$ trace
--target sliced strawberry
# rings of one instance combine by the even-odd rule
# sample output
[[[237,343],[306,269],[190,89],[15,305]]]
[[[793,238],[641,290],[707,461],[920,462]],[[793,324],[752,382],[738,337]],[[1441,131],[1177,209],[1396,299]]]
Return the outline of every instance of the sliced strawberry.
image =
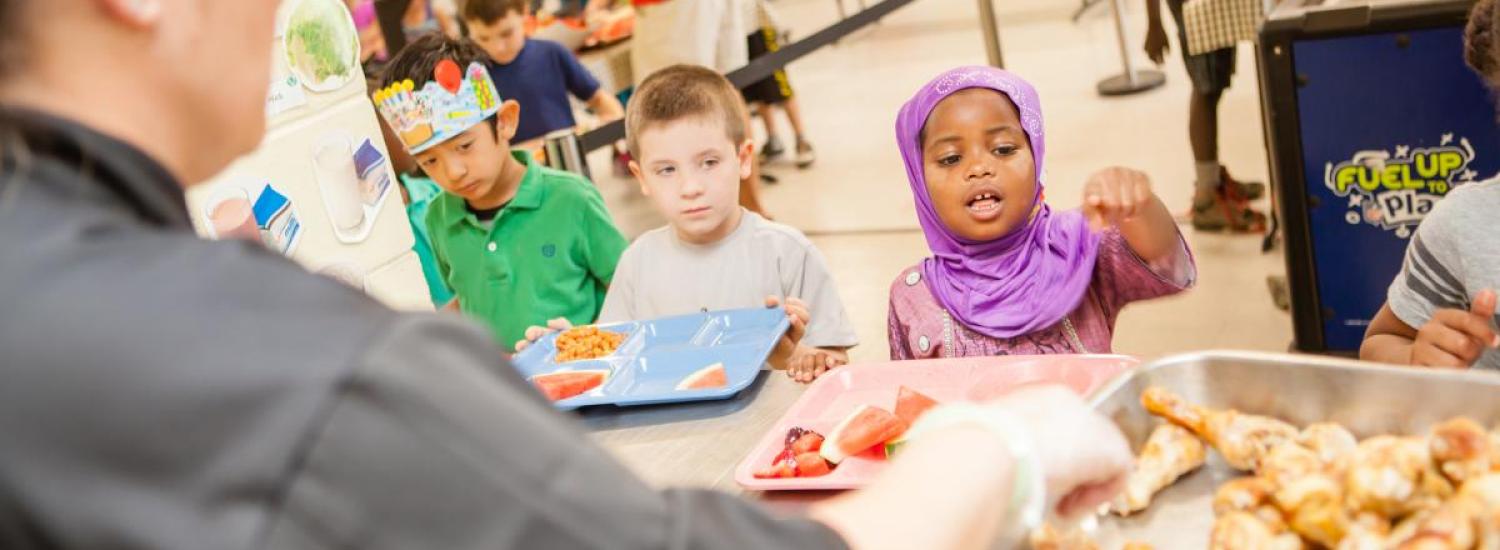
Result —
[[[774,467],[758,470],[753,473],[753,477],[756,479],[773,479],[778,477],[777,469]]]
[[[795,464],[790,462],[783,462],[776,465],[774,468],[776,472],[776,477],[781,478],[793,478],[797,476],[797,468]]]

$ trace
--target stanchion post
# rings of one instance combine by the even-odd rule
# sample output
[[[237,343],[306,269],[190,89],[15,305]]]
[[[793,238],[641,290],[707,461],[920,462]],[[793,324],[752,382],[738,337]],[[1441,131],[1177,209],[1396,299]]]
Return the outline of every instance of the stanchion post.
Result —
[[[999,29],[993,4],[993,0],[977,0],[978,4],[981,27],[981,32],[983,36],[989,65],[1003,69],[1004,65],[999,34]]]
[[[1097,84],[1097,89],[1100,94],[1108,96],[1127,95],[1149,90],[1161,86],[1165,81],[1165,76],[1162,72],[1153,70],[1136,70],[1130,51],[1130,44],[1129,29],[1125,22],[1125,9],[1124,0],[1111,0],[1112,13],[1117,34],[1117,40],[1122,62],[1123,73],[1106,79]]]

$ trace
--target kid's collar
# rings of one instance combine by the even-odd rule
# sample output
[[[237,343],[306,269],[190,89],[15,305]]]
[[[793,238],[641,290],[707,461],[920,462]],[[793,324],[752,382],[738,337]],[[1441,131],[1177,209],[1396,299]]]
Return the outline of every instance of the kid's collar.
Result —
[[[538,180],[541,176],[539,167],[530,153],[523,150],[514,150],[510,153],[517,161],[521,162],[525,170],[514,197],[502,207],[501,212],[516,210],[535,210],[541,207],[544,192]],[[477,226],[478,220],[468,209],[466,199],[450,193],[444,192],[437,201],[442,205],[437,210],[444,226],[452,226],[471,219]]]

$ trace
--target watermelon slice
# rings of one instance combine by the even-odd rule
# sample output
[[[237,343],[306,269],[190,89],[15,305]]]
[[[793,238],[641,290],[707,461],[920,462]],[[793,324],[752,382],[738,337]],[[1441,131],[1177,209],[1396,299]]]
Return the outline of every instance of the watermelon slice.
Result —
[[[589,391],[603,384],[609,374],[609,370],[575,370],[573,371],[563,371],[532,376],[530,380],[550,401],[558,401],[574,397]]]
[[[929,397],[906,386],[900,386],[898,393],[894,413],[909,426],[914,425],[917,419],[925,412],[938,404],[938,402]]]
[[[790,446],[794,453],[799,455],[807,453],[815,453],[819,451],[824,441],[823,436],[811,431],[807,431],[796,439]]]
[[[796,463],[798,477],[819,477],[830,473],[831,469],[827,462],[816,452],[810,452],[797,455],[794,459]]]
[[[716,363],[694,372],[683,379],[676,387],[677,391],[722,388],[728,385],[725,369],[722,363]]]
[[[837,465],[849,456],[857,454],[895,438],[904,433],[907,427],[906,423],[888,411],[868,405],[862,405],[843,421],[830,433],[819,451],[822,457],[832,464]]]

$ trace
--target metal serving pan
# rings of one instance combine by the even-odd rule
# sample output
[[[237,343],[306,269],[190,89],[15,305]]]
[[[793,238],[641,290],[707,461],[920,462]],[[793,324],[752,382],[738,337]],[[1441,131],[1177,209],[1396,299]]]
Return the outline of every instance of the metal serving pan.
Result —
[[[1321,421],[1339,422],[1361,438],[1384,434],[1422,434],[1430,425],[1461,414],[1490,427],[1500,421],[1500,372],[1446,371],[1380,366],[1349,360],[1316,356],[1237,352],[1205,352],[1171,357],[1148,364],[1118,378],[1093,396],[1092,406],[1116,422],[1137,452],[1160,420],[1146,412],[1139,402],[1143,389],[1160,385],[1195,403],[1214,408],[1234,408],[1243,412],[1276,417],[1300,426]],[[1163,491],[1148,510],[1130,518],[1106,517],[1094,534],[1103,549],[1116,550],[1127,542],[1146,542],[1161,550],[1206,548],[1213,519],[1211,497],[1221,483],[1241,476],[1211,451],[1206,466]]]

